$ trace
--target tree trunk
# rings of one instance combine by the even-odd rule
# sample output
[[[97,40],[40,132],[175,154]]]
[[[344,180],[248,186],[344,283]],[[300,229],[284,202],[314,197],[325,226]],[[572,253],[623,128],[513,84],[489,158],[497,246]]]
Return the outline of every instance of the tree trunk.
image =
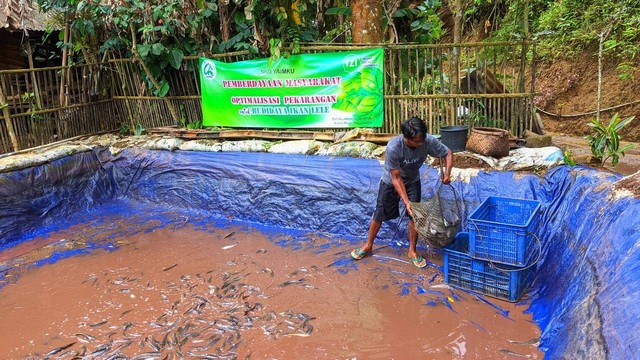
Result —
[[[230,28],[231,24],[231,20],[229,14],[229,0],[219,0],[218,3],[220,22],[221,37],[223,41],[228,41],[230,38],[231,29]]]
[[[352,23],[353,21],[352,33],[353,43],[379,43],[383,42],[383,38],[382,17],[383,13],[382,6],[382,0],[352,0]]]
[[[317,0],[316,22],[317,28],[319,33],[321,37],[325,35],[325,27],[324,14],[325,10],[324,1],[322,0]]]

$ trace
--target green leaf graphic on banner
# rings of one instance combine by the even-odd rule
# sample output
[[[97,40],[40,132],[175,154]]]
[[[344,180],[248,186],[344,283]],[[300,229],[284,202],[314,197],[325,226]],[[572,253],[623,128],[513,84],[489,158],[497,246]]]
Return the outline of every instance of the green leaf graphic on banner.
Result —
[[[354,96],[350,96],[346,93],[343,93],[338,96],[336,103],[333,106],[333,108],[346,112],[356,112],[358,104],[358,99]],[[353,92],[349,94],[353,94]]]
[[[355,120],[367,119],[371,119],[381,115],[383,111],[383,101],[381,97],[376,96],[372,96],[365,101],[367,102],[366,106],[363,106],[364,100],[358,107],[358,111],[354,114]]]
[[[357,91],[360,89],[361,85],[361,78],[360,73],[355,73],[355,76],[354,76],[342,81],[341,86],[343,93],[349,93],[353,91]]]
[[[368,91],[376,91],[382,87],[382,75],[381,71],[376,68],[366,68],[362,70],[361,79],[361,86]]]
[[[357,107],[357,111],[360,113],[369,113],[373,111],[380,103],[381,102],[379,97],[375,95],[369,95],[362,98]]]
[[[364,68],[361,72],[355,73],[349,78],[343,81],[341,87],[343,91],[338,97],[338,100],[333,107],[338,110],[355,113],[355,118],[374,118],[382,113],[383,109],[383,100],[379,92],[382,87],[383,78],[382,73],[378,68]]]

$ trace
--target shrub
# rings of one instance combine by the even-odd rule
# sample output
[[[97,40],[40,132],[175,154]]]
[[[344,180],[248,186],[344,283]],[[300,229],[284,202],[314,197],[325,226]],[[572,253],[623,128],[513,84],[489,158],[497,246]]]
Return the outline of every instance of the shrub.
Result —
[[[616,112],[606,127],[599,119],[592,119],[588,125],[593,129],[594,133],[585,137],[590,143],[592,154],[604,164],[610,157],[614,166],[618,163],[620,155],[624,156],[626,151],[634,147],[634,144],[630,144],[620,147],[620,140],[619,131],[633,120],[634,116],[623,119],[622,120]]]

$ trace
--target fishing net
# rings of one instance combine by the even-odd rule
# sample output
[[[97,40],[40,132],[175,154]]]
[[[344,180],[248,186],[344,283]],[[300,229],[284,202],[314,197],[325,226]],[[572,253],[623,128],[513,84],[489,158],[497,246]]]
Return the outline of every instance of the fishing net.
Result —
[[[458,231],[461,220],[460,210],[456,193],[454,188],[450,184],[453,194],[453,198],[449,199],[442,197],[442,190],[443,186],[439,186],[434,196],[421,202],[412,202],[411,207],[413,214],[413,219],[417,233],[423,239],[430,245],[437,248],[441,248],[450,244],[453,240]]]

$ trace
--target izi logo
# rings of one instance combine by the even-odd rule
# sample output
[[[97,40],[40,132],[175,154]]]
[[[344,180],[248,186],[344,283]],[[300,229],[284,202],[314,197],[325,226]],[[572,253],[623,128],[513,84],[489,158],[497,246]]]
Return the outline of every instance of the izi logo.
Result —
[[[210,80],[215,79],[215,78],[217,74],[215,63],[209,60],[205,60],[203,63],[202,68],[202,75],[206,78],[204,79]]]
[[[343,70],[346,72],[350,72],[358,69],[361,65],[361,60],[358,56],[354,55],[348,55],[343,61]]]

